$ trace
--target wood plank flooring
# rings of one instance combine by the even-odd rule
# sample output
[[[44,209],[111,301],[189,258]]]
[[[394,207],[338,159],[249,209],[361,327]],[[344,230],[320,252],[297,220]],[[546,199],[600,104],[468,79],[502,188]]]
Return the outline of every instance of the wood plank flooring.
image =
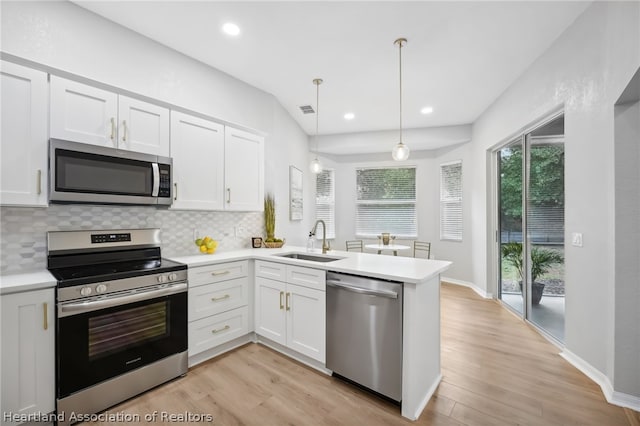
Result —
[[[317,372],[261,345],[249,344],[191,369],[187,376],[166,384],[108,410],[112,414],[122,412],[132,415],[139,415],[140,423],[155,423],[144,419],[156,410],[164,416],[164,423],[173,423],[165,416],[174,413],[181,424],[248,425],[505,425],[557,425],[640,426],[640,413],[608,404],[598,386],[560,357],[557,349],[524,323],[494,301],[482,299],[470,289],[453,285],[442,284],[442,370],[444,378],[432,399],[418,421],[412,422],[401,417],[399,408],[345,383]],[[213,419],[187,418],[189,414],[208,414]],[[86,424],[114,424],[100,421]]]

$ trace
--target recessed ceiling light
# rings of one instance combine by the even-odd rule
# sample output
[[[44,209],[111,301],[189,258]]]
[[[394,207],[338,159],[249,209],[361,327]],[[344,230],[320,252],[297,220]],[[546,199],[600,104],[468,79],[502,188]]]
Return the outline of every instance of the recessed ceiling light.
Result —
[[[350,112],[344,115],[344,119],[347,120],[351,120],[355,118],[355,114]]]
[[[240,32],[240,28],[235,24],[230,22],[223,24],[222,30],[227,34],[233,36],[238,36]]]
[[[420,112],[423,114],[431,114],[433,112],[433,108],[429,106],[422,108]]]

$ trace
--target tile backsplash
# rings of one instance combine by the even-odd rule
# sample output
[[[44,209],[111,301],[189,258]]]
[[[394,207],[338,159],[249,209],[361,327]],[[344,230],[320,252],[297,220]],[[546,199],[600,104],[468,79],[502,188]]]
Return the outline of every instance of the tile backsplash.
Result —
[[[162,255],[166,257],[196,254],[198,249],[193,240],[194,233],[200,236],[208,235],[219,241],[218,251],[227,251],[250,247],[251,236],[259,236],[264,234],[264,221],[262,212],[215,212],[179,211],[140,206],[52,205],[46,208],[0,207],[0,275],[46,269],[47,244],[46,235],[47,231],[124,229],[129,228],[161,228]]]

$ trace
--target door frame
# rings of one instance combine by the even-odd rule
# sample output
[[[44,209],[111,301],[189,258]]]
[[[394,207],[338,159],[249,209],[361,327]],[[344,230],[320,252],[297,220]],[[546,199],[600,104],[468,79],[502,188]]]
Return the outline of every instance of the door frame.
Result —
[[[563,115],[566,117],[564,105],[560,105],[547,114],[521,128],[486,150],[487,159],[488,177],[487,181],[488,215],[487,221],[489,225],[487,232],[487,279],[490,284],[488,288],[493,292],[493,298],[497,300],[511,312],[531,324],[553,343],[558,345],[557,340],[527,319],[531,305],[531,293],[528,288],[525,292],[526,298],[523,302],[523,313],[521,314],[501,301],[499,284],[501,247],[500,246],[500,222],[499,218],[500,210],[499,183],[498,176],[499,168],[498,155],[501,150],[519,139],[523,142],[523,218],[522,222],[523,232],[523,247],[524,265],[528,276],[530,276],[529,256],[529,246],[524,244],[526,230],[527,206],[526,199],[528,192],[528,172],[527,168],[530,152],[527,148],[530,133]],[[530,287],[528,281],[526,287]]]

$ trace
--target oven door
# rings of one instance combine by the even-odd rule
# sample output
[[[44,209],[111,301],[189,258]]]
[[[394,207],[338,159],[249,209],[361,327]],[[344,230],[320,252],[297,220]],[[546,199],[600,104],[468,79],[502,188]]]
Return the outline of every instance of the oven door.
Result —
[[[124,373],[144,366],[171,355],[187,351],[187,298],[186,283],[172,286],[132,293],[118,297],[110,296],[91,301],[61,303],[58,307],[57,334],[57,378],[58,398],[62,398],[73,393]],[[173,294],[167,294],[175,291],[178,286],[184,290]],[[120,305],[118,299],[123,300]]]

